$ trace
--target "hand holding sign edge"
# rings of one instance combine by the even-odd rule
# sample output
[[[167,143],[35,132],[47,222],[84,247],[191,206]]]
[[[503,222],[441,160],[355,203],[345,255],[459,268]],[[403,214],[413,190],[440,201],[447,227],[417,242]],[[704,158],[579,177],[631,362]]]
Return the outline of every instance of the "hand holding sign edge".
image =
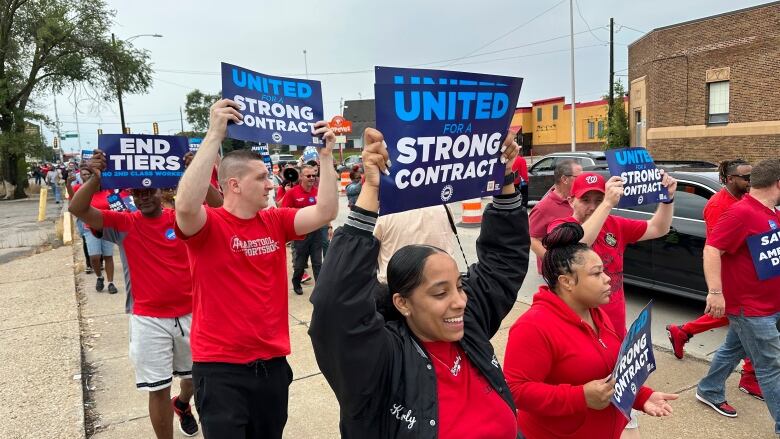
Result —
[[[235,101],[228,99],[221,99],[212,105],[210,109],[209,124],[208,131],[206,136],[214,136],[220,143],[226,136],[228,122],[238,123],[242,122],[242,115],[238,110],[239,106]]]

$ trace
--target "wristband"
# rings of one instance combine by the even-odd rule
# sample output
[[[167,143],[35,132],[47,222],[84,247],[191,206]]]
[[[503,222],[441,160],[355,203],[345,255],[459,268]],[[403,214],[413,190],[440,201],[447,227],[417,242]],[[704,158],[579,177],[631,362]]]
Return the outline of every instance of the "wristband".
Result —
[[[722,291],[718,290],[710,290],[709,289],[708,294],[719,295],[723,294],[722,293]]]
[[[673,197],[669,200],[665,201],[661,201],[661,203],[666,204],[670,204],[674,203],[674,197]]]

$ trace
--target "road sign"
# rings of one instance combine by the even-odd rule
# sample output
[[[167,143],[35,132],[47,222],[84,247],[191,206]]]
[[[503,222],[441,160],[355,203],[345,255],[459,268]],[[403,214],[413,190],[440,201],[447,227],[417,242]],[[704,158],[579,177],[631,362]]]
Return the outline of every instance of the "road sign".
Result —
[[[337,135],[336,138],[336,143],[339,144],[343,144],[347,142],[347,137],[343,135]]]
[[[76,133],[66,133],[63,139],[66,138],[78,138],[78,134]]]
[[[335,115],[331,120],[328,125],[335,134],[339,135],[348,134],[352,132],[352,122],[339,115]]]

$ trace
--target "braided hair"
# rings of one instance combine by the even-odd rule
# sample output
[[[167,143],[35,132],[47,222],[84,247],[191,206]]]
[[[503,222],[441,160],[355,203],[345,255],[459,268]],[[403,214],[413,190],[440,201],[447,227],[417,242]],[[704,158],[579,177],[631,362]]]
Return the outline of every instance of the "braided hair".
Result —
[[[744,165],[750,164],[742,159],[738,158],[734,160],[725,160],[720,162],[718,168],[718,172],[721,183],[725,185],[727,183],[729,174],[730,176],[737,172],[738,167]]]
[[[569,274],[573,273],[572,265],[576,263],[581,263],[581,253],[591,249],[585,244],[580,242],[584,235],[581,225],[571,222],[566,222],[558,226],[542,239],[542,244],[547,250],[543,257],[542,266],[542,275],[549,286],[551,290],[555,290],[558,283],[558,277],[563,274]]]

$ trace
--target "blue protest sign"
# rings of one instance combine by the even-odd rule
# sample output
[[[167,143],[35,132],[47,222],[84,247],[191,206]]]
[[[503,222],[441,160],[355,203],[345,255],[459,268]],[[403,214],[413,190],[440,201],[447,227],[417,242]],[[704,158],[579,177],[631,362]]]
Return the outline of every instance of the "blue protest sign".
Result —
[[[323,141],[312,134],[314,124],[323,119],[323,105],[320,81],[307,80],[266,75],[226,63],[222,63],[222,97],[236,101],[243,117],[241,123],[229,123],[227,129],[228,137],[242,140],[273,143],[321,146]]]
[[[81,150],[80,156],[81,154],[81,160],[84,161],[90,160],[93,156],[93,150]]]
[[[613,149],[607,150],[605,154],[611,175],[622,177],[624,185],[624,193],[617,207],[627,207],[656,203],[669,200],[668,189],[661,184],[662,176],[660,171],[655,165],[651,156],[645,148],[636,147]]]
[[[99,147],[106,155],[106,168],[101,174],[101,187],[105,189],[144,188],[167,188],[176,187],[184,171],[183,156],[189,149],[188,139],[183,136],[174,136],[127,134],[106,134],[98,136]]]
[[[303,152],[302,156],[303,160],[304,163],[308,163],[310,161],[318,161],[319,159],[319,155],[316,148],[312,147],[306,147]]]
[[[269,169],[271,168],[272,164],[271,158],[269,152],[267,144],[258,144],[260,145],[255,145],[251,147],[251,151],[255,152],[261,156],[264,162]]]
[[[747,243],[756,271],[759,280],[766,280],[780,275],[780,230],[773,230],[768,232],[751,236],[747,238]]]
[[[630,327],[626,336],[622,343],[618,360],[613,372],[616,381],[614,394],[611,399],[612,404],[621,411],[626,418],[630,420],[630,412],[639,390],[650,375],[656,368],[651,335],[652,301],[644,307]]]
[[[504,177],[505,165],[500,162],[500,150],[507,133],[522,83],[522,78],[502,77],[469,73],[377,67],[375,91],[377,128],[383,133],[392,165],[389,176],[382,176],[380,184],[380,215],[494,194],[500,191]]]
[[[197,152],[203,140],[202,138],[189,138],[189,150],[193,152]]]

